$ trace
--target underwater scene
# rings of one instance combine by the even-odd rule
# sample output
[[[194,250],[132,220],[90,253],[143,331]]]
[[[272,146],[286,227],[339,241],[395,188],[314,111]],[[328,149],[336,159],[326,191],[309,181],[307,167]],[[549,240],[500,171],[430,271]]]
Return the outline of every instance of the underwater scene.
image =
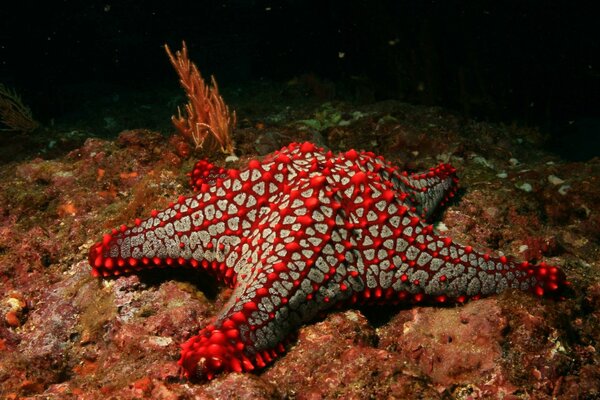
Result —
[[[590,2],[546,1],[500,2],[364,0],[98,1],[56,0],[0,4],[0,382],[0,399],[600,399],[600,69],[600,34]]]

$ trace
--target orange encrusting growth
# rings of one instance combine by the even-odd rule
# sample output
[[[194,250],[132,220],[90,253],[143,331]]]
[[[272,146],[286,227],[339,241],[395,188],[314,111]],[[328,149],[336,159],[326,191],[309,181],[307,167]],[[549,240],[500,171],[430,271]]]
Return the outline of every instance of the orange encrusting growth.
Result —
[[[182,42],[182,51],[177,51],[174,56],[166,44],[165,49],[171,63],[176,70],[180,78],[180,82],[186,93],[189,102],[185,105],[185,117],[178,107],[178,116],[172,116],[173,123],[180,133],[194,143],[197,149],[202,148],[212,149],[219,147],[225,153],[233,153],[234,148],[232,133],[235,128],[237,120],[235,111],[231,112],[221,96],[214,76],[211,77],[211,85],[206,84],[195,64],[189,60],[186,43]]]

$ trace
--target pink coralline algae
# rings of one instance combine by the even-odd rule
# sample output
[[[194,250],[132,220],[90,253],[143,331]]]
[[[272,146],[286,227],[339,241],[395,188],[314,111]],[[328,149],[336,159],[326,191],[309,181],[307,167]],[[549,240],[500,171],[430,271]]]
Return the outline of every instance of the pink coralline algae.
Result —
[[[529,291],[538,296],[563,297],[569,285],[561,269],[543,263],[536,265],[477,252],[473,247],[454,243],[451,238],[439,236],[426,221],[437,209],[455,195],[458,181],[453,167],[444,163],[423,173],[407,174],[371,153],[352,150],[336,155],[308,143],[290,145],[260,161],[254,160],[243,170],[225,170],[200,160],[192,171],[192,184],[198,193],[191,197],[183,197],[163,211],[153,211],[150,218],[114,230],[91,248],[89,258],[93,275],[103,277],[125,274],[149,268],[185,266],[207,270],[234,289],[230,299],[212,322],[182,345],[180,364],[186,376],[211,378],[221,371],[249,371],[263,367],[283,352],[285,339],[300,326],[325,311],[341,305],[360,303],[375,304],[463,302],[513,288]]]

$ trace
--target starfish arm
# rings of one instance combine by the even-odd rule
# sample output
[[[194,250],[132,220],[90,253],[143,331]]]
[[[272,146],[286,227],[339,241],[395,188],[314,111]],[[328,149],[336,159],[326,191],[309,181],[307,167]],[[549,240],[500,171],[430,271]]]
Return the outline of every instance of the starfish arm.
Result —
[[[449,164],[441,164],[424,172],[409,175],[405,173],[395,173],[394,178],[397,190],[408,195],[408,199],[403,200],[407,203],[412,203],[415,212],[424,219],[429,219],[438,209],[446,204],[450,199],[454,197],[458,189],[458,179],[456,176],[456,169]]]
[[[364,199],[349,212],[350,220],[359,220],[358,216],[366,216],[366,223],[353,225],[352,234],[356,242],[352,256],[364,285],[363,298],[387,296],[405,300],[422,301],[425,296],[444,303],[451,298],[461,303],[467,299],[498,293],[510,288],[530,291],[539,296],[545,295],[561,297],[569,285],[563,272],[557,267],[544,264],[532,265],[527,262],[516,262],[506,256],[495,257],[475,251],[471,246],[465,246],[455,243],[449,238],[436,235],[432,227],[424,224],[422,220],[407,207],[400,197],[373,178],[369,184],[358,189]]]
[[[340,260],[334,257],[335,250],[331,241],[336,211],[340,206],[333,198],[333,192],[326,186],[325,177],[321,175],[310,179],[300,179],[293,189],[288,188],[273,199],[272,207],[262,209],[254,228],[226,262],[231,263],[238,277],[235,289],[229,301],[213,323],[183,345],[180,363],[187,377],[200,376],[209,378],[221,371],[245,371],[264,366],[284,350],[282,343],[292,330],[312,319],[321,311],[349,296],[342,289],[339,267]]]
[[[447,237],[442,237],[433,233],[431,228],[406,216],[400,222],[404,233],[393,243],[395,252],[390,257],[397,270],[391,281],[392,287],[396,292],[411,296],[415,300],[421,300],[424,294],[443,304],[450,298],[462,303],[468,299],[499,293],[510,288],[529,291],[539,296],[546,295],[560,297],[568,285],[563,272],[557,267],[544,264],[532,265],[527,262],[516,262],[511,258],[503,256],[494,256],[476,251],[472,247],[458,244]]]
[[[227,252],[240,238],[245,236],[259,209],[269,201],[270,196],[279,192],[283,186],[293,184],[286,175],[300,176],[301,171],[305,173],[306,160],[302,157],[310,152],[312,158],[323,160],[325,156],[316,152],[316,147],[311,144],[299,145],[293,144],[266,159],[262,164],[256,160],[251,160],[245,170],[226,170],[214,166],[206,161],[198,161],[190,175],[192,187],[199,192],[196,196],[186,198],[181,196],[177,203],[162,211],[153,211],[151,217],[143,221],[138,219],[132,227],[122,226],[105,235],[102,240],[91,247],[88,258],[94,276],[105,276],[118,275],[156,266],[190,265],[194,267],[200,266],[215,272],[219,278],[231,284],[236,277],[222,262]]]
[[[235,198],[236,188],[240,191],[241,185],[236,179],[230,178],[210,186],[204,185],[203,192],[191,197],[180,197],[177,203],[162,211],[153,211],[150,218],[143,220],[138,219],[132,227],[122,226],[106,235],[90,249],[89,260],[94,276],[106,276],[123,274],[159,266],[184,266],[201,267],[215,273],[217,277],[229,284],[233,284],[234,274],[227,269],[223,261],[230,249],[238,243],[242,229],[240,221],[247,211],[244,206],[237,203]]]

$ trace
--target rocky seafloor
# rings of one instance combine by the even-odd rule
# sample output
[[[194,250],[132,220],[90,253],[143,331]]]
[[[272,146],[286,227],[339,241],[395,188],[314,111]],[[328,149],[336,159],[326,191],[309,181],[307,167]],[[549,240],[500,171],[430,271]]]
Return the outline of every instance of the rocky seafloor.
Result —
[[[525,260],[542,260],[564,267],[575,293],[562,302],[512,291],[459,306],[362,307],[338,310],[302,328],[283,356],[257,373],[223,374],[208,382],[190,382],[181,377],[177,364],[180,344],[207,324],[227,299],[231,290],[216,285],[215,280],[197,271],[161,269],[107,280],[92,278],[87,260],[88,248],[110,229],[168,205],[180,195],[192,194],[186,175],[197,157],[187,142],[172,130],[162,133],[148,129],[124,129],[116,137],[72,139],[72,135],[57,133],[52,150],[2,163],[0,175],[0,399],[230,399],[310,399],[333,398],[356,399],[591,399],[600,398],[600,278],[600,159],[583,162],[567,161],[543,149],[547,138],[534,129],[480,122],[456,117],[438,108],[417,107],[397,102],[385,102],[362,106],[334,103],[250,113],[239,109],[240,125],[234,134],[239,160],[225,165],[225,156],[217,152],[207,156],[218,165],[237,167],[295,141],[309,140],[338,152],[354,148],[372,151],[412,172],[448,161],[458,169],[461,189],[456,199],[438,216],[436,227],[446,235],[484,251],[501,252]]]

